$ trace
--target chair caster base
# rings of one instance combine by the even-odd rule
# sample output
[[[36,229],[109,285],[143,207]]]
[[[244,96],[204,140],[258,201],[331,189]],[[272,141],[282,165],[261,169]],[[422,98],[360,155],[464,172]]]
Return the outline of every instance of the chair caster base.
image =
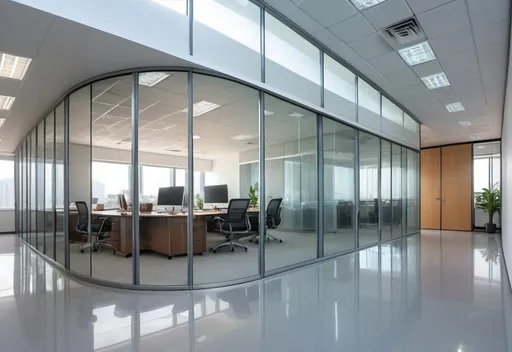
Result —
[[[169,255],[168,257],[167,255],[167,259],[170,260],[173,258],[173,257]]]

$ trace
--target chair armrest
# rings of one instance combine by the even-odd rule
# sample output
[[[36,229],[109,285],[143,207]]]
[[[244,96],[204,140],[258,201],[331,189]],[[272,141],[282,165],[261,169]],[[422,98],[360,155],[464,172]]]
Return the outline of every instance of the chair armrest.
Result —
[[[106,226],[109,221],[111,224],[111,220],[110,217],[102,217],[104,218],[99,218],[97,219],[102,220],[99,231],[100,233],[104,231],[105,224]],[[111,230],[110,228],[109,231]]]
[[[225,219],[224,219],[220,217],[214,217],[213,220],[225,222]]]

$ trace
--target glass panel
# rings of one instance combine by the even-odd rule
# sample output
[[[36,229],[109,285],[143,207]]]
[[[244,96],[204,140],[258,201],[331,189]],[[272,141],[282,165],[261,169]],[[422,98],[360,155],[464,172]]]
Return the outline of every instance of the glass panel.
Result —
[[[64,148],[64,103],[62,103],[55,109],[55,120],[56,128],[55,132],[56,136],[55,151],[55,177],[56,181],[55,186],[56,220],[56,259],[60,264],[64,265],[65,253],[65,248],[66,244],[64,240],[65,233],[64,226]]]
[[[360,191],[359,198],[359,245],[362,246],[378,241],[378,208],[378,180],[379,168],[380,146],[379,138],[373,135],[363,132],[359,132],[359,161],[360,165],[359,176]]]
[[[400,237],[402,234],[402,226],[401,228],[402,220],[402,175],[401,162],[402,157],[401,146],[392,143],[392,216],[393,220],[392,229],[392,237]]]
[[[407,148],[407,186],[406,190],[407,194],[407,234],[415,232],[417,227],[417,187],[418,189],[417,180],[417,172],[418,168],[417,159],[417,153]]]
[[[15,204],[14,169],[15,164],[14,160],[0,160],[0,209],[5,210],[10,210],[14,209]]]
[[[44,200],[44,182],[45,178],[44,171],[44,144],[45,140],[44,125],[44,120],[37,126],[37,147],[36,168],[36,172],[37,178],[36,182],[37,204],[36,203],[37,211],[36,217],[37,225],[36,223],[38,240],[37,241],[37,249],[44,254],[46,250],[45,245],[45,240],[44,221],[45,217]]]
[[[187,170],[182,168],[181,187],[174,187],[172,181],[173,167],[188,167],[188,114],[182,110],[188,107],[188,87],[187,72],[159,72],[154,74],[169,76],[152,86],[144,85],[139,79],[139,154],[139,163],[163,166],[163,168],[143,166],[141,178],[143,192],[146,192],[148,181],[153,180],[149,189],[152,196],[145,205],[146,199],[139,199],[143,208],[152,207],[155,217],[148,216],[147,211],[141,212],[139,222],[139,233],[141,250],[145,252],[140,258],[140,284],[159,285],[187,285],[187,257],[188,251],[187,206],[188,193]],[[205,230],[203,227],[197,231]],[[211,96],[208,101],[212,102]]]
[[[352,72],[326,54],[324,54],[324,82],[325,86],[324,93],[324,104],[325,108],[348,119],[355,120],[356,108],[355,101],[356,103],[356,77]]]
[[[381,223],[382,221],[381,230],[381,239],[384,240],[391,238],[392,214],[391,189],[391,143],[381,139]]]
[[[140,190],[142,199],[140,201],[147,203],[151,203],[156,206],[157,205],[158,191],[160,187],[169,187],[173,185],[172,182],[173,168],[158,167],[146,166],[141,166],[141,186]]]
[[[260,34],[260,7],[249,1],[231,0],[195,0],[194,5],[194,50],[194,56],[204,57],[213,65],[222,65],[258,81],[261,79]]]
[[[418,133],[419,128],[419,124],[411,118],[408,114],[404,113],[404,128],[414,133]]]
[[[380,111],[381,113],[380,93],[363,80],[364,79],[358,78],[358,122],[364,125],[369,126],[377,130],[380,130]]]
[[[266,187],[266,199],[277,198],[283,198],[281,221],[278,228],[271,233],[283,239],[284,245],[270,242],[265,246],[266,270],[271,270],[316,258],[317,243],[316,226],[317,192],[316,157],[316,115],[308,111],[269,95],[265,95],[265,109],[275,113],[266,117],[265,129]]]
[[[355,180],[355,130],[338,122],[325,118],[323,119],[324,159],[324,252],[327,255],[355,248],[355,235],[353,219],[355,218],[355,194],[354,190]]]
[[[91,215],[91,160],[90,95],[90,86],[86,86],[75,92],[69,96],[69,196],[70,206],[69,215],[70,269],[86,276],[91,276],[91,250],[92,243],[96,241],[97,237],[88,235],[89,222]],[[79,202],[85,202],[86,209],[81,208]],[[95,245],[94,249],[98,249]]]
[[[132,93],[133,75],[125,75],[96,82],[91,85],[92,129],[91,133],[92,155],[92,160],[88,160],[92,173],[92,209],[107,209],[103,211],[96,210],[92,219],[93,227],[96,233],[110,232],[110,239],[103,236],[92,236],[94,240],[100,240],[102,250],[92,253],[92,277],[98,279],[126,283],[132,283],[132,262],[129,258],[132,254],[132,218],[130,213],[132,200],[131,171],[132,125],[131,121],[132,111]],[[106,219],[106,229],[101,229],[102,219]],[[149,106],[140,104],[141,110]],[[142,242],[140,248],[145,248]]]
[[[486,143],[482,143],[474,144],[473,149],[474,158],[473,163],[473,190],[475,194],[482,191],[483,188],[488,188],[494,185],[500,186],[500,181],[501,177],[500,172],[500,154],[501,150],[500,142],[488,142]],[[484,227],[489,221],[489,216],[482,209],[474,208],[474,227]],[[493,223],[500,224],[500,218],[499,214],[495,214],[493,218]]]
[[[194,195],[203,199],[205,204],[195,204],[197,209],[203,207],[211,211],[213,206],[227,207],[227,200],[244,199],[246,203],[231,203],[232,209],[228,208],[225,217],[225,223],[214,220],[212,216],[203,216],[200,209],[194,223],[196,228],[206,227],[204,232],[194,230],[194,243],[198,245],[206,240],[205,248],[196,251],[207,253],[203,256],[194,256],[194,284],[215,283],[258,275],[258,266],[259,248],[257,234],[259,227],[259,211],[264,211],[268,205],[259,202],[257,188],[259,180],[244,186],[256,188],[253,200],[249,200],[253,194],[249,192],[241,194],[240,165],[240,161],[249,155],[255,155],[258,161],[259,149],[259,95],[258,91],[234,82],[203,75],[194,74],[194,103],[216,96],[216,101],[220,106],[214,110],[207,112],[194,120],[194,164],[197,170],[201,159],[211,160],[210,178],[215,180],[216,184],[209,185],[202,198],[200,186],[200,173],[194,171]],[[248,206],[248,214],[238,220],[229,222],[231,211],[235,211]],[[278,230],[269,228],[269,239]],[[269,241],[268,246],[279,246],[279,242]],[[238,257],[236,267],[233,267],[233,256]],[[233,228],[233,233],[229,231],[229,226]]]
[[[397,106],[386,98],[382,96],[382,117],[383,117],[399,125],[399,126],[403,126],[403,111]]]
[[[266,11],[265,16],[265,51],[266,58],[265,67],[266,73],[265,77],[267,83],[290,94],[315,104],[320,105],[320,50],[290,28],[268,13]]]
[[[36,129],[34,129],[30,136],[30,193],[29,191],[30,199],[30,229],[29,242],[33,247],[37,247],[37,224],[36,217],[37,213],[36,202],[36,196],[37,192],[36,185],[36,170],[37,144]]]
[[[55,133],[54,129],[55,117],[53,110],[45,119],[45,149],[44,172],[45,178],[44,182],[45,188],[44,206],[45,210],[45,223],[44,227],[45,233],[46,253],[50,258],[55,258],[55,250],[54,246],[55,242],[55,220],[54,197],[54,149],[55,145],[54,140]]]

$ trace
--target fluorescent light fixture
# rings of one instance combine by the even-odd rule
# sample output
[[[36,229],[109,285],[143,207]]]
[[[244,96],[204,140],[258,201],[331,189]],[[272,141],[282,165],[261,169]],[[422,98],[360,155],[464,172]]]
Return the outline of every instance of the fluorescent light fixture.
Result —
[[[24,77],[31,63],[32,59],[23,57],[16,56],[4,53],[1,53],[0,62],[0,76],[13,79],[22,80]]]
[[[0,127],[2,127],[6,120],[5,118],[0,118]]]
[[[232,140],[241,141],[243,141],[257,138],[251,135],[243,134],[239,134],[229,138]]]
[[[435,60],[436,57],[429,44],[427,41],[421,43],[398,50],[399,54],[403,59],[409,66],[413,66],[430,61]]]
[[[161,72],[148,72],[144,73],[140,73],[139,76],[139,84],[144,86],[151,87],[152,87],[163,81],[165,79],[170,76],[169,74]]]
[[[484,146],[477,146],[478,149],[483,149],[487,147]]]
[[[201,137],[197,135],[193,135],[193,139],[196,140],[196,139],[200,139]]]
[[[264,115],[267,116],[273,115],[274,113],[273,111],[265,110],[264,111]]]
[[[461,126],[465,127],[469,127],[473,126],[473,125],[472,121],[464,120],[462,121],[458,121],[458,124]]]
[[[421,79],[429,90],[438,88],[447,86],[451,85],[445,73],[444,72],[440,72],[438,73],[423,77],[421,77]]]
[[[200,102],[193,104],[193,117],[198,117],[209,112],[221,107],[221,105],[206,101],[200,101]],[[183,111],[181,112],[188,113],[188,108],[186,108],[180,111]]]
[[[482,137],[478,135],[474,134],[472,135],[468,135],[471,140],[478,140],[482,139]]]
[[[387,0],[351,0],[351,1],[355,7],[356,7],[360,10],[362,10],[375,6]]]
[[[301,113],[295,112],[293,112],[289,114],[289,116],[299,118],[304,117],[305,115]]]
[[[16,97],[6,96],[0,95],[0,110],[10,110],[14,102],[15,98]]]
[[[461,102],[455,102],[453,103],[452,103],[445,105],[446,109],[451,113],[463,111],[465,110],[465,108]]]

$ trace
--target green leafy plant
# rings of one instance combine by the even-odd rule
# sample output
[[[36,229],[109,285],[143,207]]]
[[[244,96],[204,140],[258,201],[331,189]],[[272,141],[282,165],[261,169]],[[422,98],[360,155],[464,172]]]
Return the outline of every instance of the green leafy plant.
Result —
[[[202,210],[204,206],[204,202],[200,195],[201,194],[196,194],[196,198],[195,196],[196,202],[196,208]]]
[[[499,185],[498,182],[489,188],[483,188],[481,192],[475,193],[475,206],[476,208],[484,210],[484,212],[488,214],[489,218],[489,224],[493,224],[493,217],[495,213],[500,213],[501,207],[501,201]]]
[[[255,183],[254,186],[250,186],[248,195],[250,199],[250,206],[254,208],[258,206],[258,199],[259,201],[258,192],[258,183]]]

